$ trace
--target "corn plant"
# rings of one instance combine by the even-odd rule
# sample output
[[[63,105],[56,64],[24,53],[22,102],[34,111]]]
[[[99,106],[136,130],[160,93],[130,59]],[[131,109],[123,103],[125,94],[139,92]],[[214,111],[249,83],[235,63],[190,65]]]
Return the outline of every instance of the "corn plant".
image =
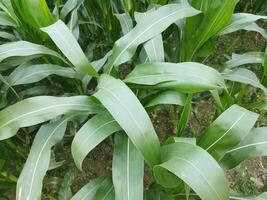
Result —
[[[0,140],[8,140],[26,127],[33,127],[29,134],[36,133],[30,151],[16,184],[16,200],[30,200],[41,199],[44,175],[49,171],[55,145],[64,139],[70,121],[78,126],[71,145],[71,155],[78,169],[83,171],[83,161],[89,153],[107,138],[111,138],[114,147],[111,176],[95,178],[73,195],[64,197],[64,187],[68,187],[71,174],[67,174],[58,199],[80,200],[85,199],[147,200],[162,199],[199,199],[208,200],[267,199],[266,192],[256,197],[243,197],[230,190],[225,171],[233,168],[250,157],[267,155],[267,127],[254,127],[259,115],[249,110],[256,104],[241,106],[239,101],[233,100],[228,86],[233,82],[252,85],[266,93],[264,78],[260,81],[253,72],[243,68],[233,68],[251,62],[258,62],[263,64],[262,76],[266,77],[266,53],[257,53],[245,55],[243,59],[236,55],[218,70],[200,63],[211,54],[217,37],[242,29],[249,31],[256,31],[266,38],[266,32],[256,24],[256,21],[267,17],[243,13],[232,14],[238,0],[166,1],[93,1],[69,0],[63,6],[61,1],[55,1],[52,12],[45,0],[1,0],[0,6],[2,10],[0,15],[1,31],[0,36],[4,39],[0,47],[0,79],[2,83],[0,122]],[[211,93],[220,111],[213,122],[201,132],[201,137],[187,137],[185,131],[192,108],[192,102],[197,101],[194,93],[202,94]],[[160,142],[147,111],[162,104],[171,104],[182,108],[177,129],[177,135]],[[110,44],[103,48],[101,54],[105,54],[101,59],[95,59],[93,50],[87,42],[95,40],[109,43],[116,40],[111,49],[107,49]],[[143,183],[145,165],[153,176],[154,183],[145,188]],[[128,74],[120,76],[120,66],[125,64],[131,68]],[[178,33],[180,41],[174,46],[168,42]],[[0,170],[4,161],[0,160]]]

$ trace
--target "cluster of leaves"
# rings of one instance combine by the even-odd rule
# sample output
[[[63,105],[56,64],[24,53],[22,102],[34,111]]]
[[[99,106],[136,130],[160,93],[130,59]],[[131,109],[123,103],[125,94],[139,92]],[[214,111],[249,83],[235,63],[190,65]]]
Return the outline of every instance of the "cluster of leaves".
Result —
[[[259,115],[247,109],[251,108],[266,109],[266,102],[253,102],[241,104],[248,85],[254,86],[263,97],[266,93],[267,52],[251,52],[241,55],[235,55],[219,69],[215,69],[202,63],[212,54],[216,40],[219,36],[239,30],[256,31],[267,40],[267,32],[256,24],[256,20],[267,20],[266,16],[243,13],[232,14],[239,0],[177,0],[171,1],[163,0],[137,1],[127,0],[115,1],[94,0],[90,1],[74,0],[51,2],[54,6],[52,13],[45,0],[0,0],[0,22],[1,28],[0,37],[4,40],[0,46],[0,77],[1,83],[0,140],[6,140],[16,135],[20,128],[28,134],[37,131],[29,154],[18,179],[2,172],[0,183],[16,182],[16,199],[21,200],[41,199],[43,177],[51,169],[52,151],[57,143],[63,139],[69,121],[76,125],[76,131],[71,146],[72,156],[78,169],[82,170],[82,164],[86,156],[100,143],[111,136],[114,144],[112,167],[112,177],[100,177],[91,181],[70,198],[74,200],[89,199],[115,199],[119,200],[154,199],[199,199],[207,200],[266,199],[266,193],[256,197],[240,197],[229,189],[225,171],[234,167],[250,157],[266,155],[267,137],[267,127],[254,127]],[[217,119],[201,133],[201,138],[185,137],[185,130],[191,111],[192,101],[197,101],[194,92],[214,99],[217,106]],[[161,144],[146,110],[162,104],[171,104],[183,107],[177,130],[177,136],[169,138]],[[145,191],[143,184],[145,162],[153,175],[155,182]],[[249,63],[261,63],[261,81],[254,72],[243,67]],[[130,68],[130,73],[121,75],[120,68],[123,64]],[[95,52],[106,53],[103,57],[97,60],[95,56]],[[71,177],[65,177],[64,186],[68,188]],[[4,167],[4,158],[0,163],[0,169]],[[69,199],[64,194],[60,193],[61,198]],[[173,42],[179,36],[179,43]]]

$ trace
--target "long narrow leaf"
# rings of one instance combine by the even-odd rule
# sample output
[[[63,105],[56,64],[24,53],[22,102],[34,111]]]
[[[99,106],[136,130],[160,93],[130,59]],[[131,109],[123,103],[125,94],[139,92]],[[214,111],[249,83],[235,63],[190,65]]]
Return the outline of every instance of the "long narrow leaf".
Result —
[[[199,50],[208,41],[213,37],[223,28],[227,26],[231,19],[234,11],[234,9],[239,0],[218,0],[214,1],[208,0],[193,0],[192,3],[196,8],[200,8],[203,12],[202,17],[201,15],[195,16],[186,20],[186,26],[184,34],[185,37],[182,39],[180,47],[180,62],[188,61],[192,61]]]
[[[58,58],[62,60],[67,63],[63,57],[61,56],[56,52],[44,46],[24,41],[16,41],[18,42],[5,43],[7,44],[0,45],[0,62],[7,58],[14,57],[30,56],[42,54],[47,55],[53,56]]]
[[[52,14],[49,9],[48,4],[47,6],[46,0],[12,0],[12,4],[16,12],[19,16],[19,18],[29,25],[36,28],[39,28],[50,25],[54,22],[54,18]]]
[[[243,29],[248,26],[255,22],[256,21],[260,19],[264,19],[267,20],[267,16],[255,15],[247,13],[236,13],[233,15],[232,22],[222,30],[220,31],[219,35],[222,35],[234,32],[238,30]]]
[[[160,34],[159,34],[144,44],[144,47],[145,49],[150,62],[164,62],[164,52],[162,35]],[[139,24],[143,19],[143,18],[147,16],[147,14],[153,10],[155,9],[152,9],[144,13],[141,13],[135,12],[135,19]]]
[[[183,94],[179,92],[175,91],[167,91],[165,92],[157,93],[155,97],[156,98],[151,99],[146,105],[146,107],[150,107],[158,105],[163,105],[167,104],[176,105],[184,106],[186,101],[186,95]]]
[[[115,132],[116,132],[122,129],[120,127],[114,119],[108,112],[104,112],[95,116],[91,119],[86,122],[83,126],[76,134],[72,143],[71,149],[73,157],[77,167],[81,170],[82,170],[82,163],[87,154],[92,150],[100,143],[109,136]]]
[[[124,13],[120,14],[115,14],[115,15],[119,21],[121,26],[123,35],[124,35],[131,31],[133,27],[133,23],[131,17],[129,13]]]
[[[51,38],[57,46],[73,65],[79,70],[92,76],[98,76],[97,72],[96,71],[90,63],[86,57],[78,43],[73,35],[66,25],[60,20],[55,23],[47,27],[40,29],[43,31],[47,33]]]
[[[89,114],[93,114],[102,111],[102,107],[97,103],[90,97],[85,96],[67,97],[59,97],[43,96],[38,97],[34,97],[23,100],[13,105],[6,108],[0,112],[0,140],[6,139],[11,137],[15,135],[20,127],[25,127],[35,125],[49,120],[55,117],[63,114],[67,114],[73,112],[85,112]]]
[[[165,187],[176,187],[180,184],[182,184],[182,180],[191,188],[198,194],[201,199],[210,200],[224,200],[229,199],[229,192],[227,180],[225,175],[223,171],[218,164],[206,151],[195,145],[187,143],[178,142],[173,144],[162,146],[162,153],[163,163],[154,167],[154,174],[157,182]]]
[[[221,160],[225,153],[229,150],[236,146],[240,141],[246,137],[249,132],[253,127],[258,117],[258,114],[254,113],[243,108],[237,105],[233,105],[218,117],[204,132],[201,137],[198,145],[207,150],[216,160]]]
[[[0,11],[0,25],[5,26],[14,26],[14,28],[17,24],[16,23],[9,15],[2,11]]]
[[[65,132],[68,118],[54,123],[50,123],[41,127],[36,136],[29,155],[25,165],[21,174],[18,181],[17,186],[16,196],[17,200],[24,200],[39,199],[41,198],[42,182],[47,170],[48,170],[49,166],[51,150],[52,146],[53,146],[62,139]]]
[[[100,100],[100,101],[107,109],[122,128],[128,135],[131,140],[137,148],[143,154],[144,158],[150,166],[152,166],[160,162],[160,148],[159,141],[151,121],[148,115],[143,107],[137,98],[134,94],[122,81],[107,75],[101,75],[98,85],[98,90],[94,96]]]
[[[267,127],[262,127],[264,128],[256,128],[251,131],[248,136],[241,141],[237,146],[226,152],[226,154],[221,161],[221,164],[225,167],[229,169],[234,167],[241,163],[243,161],[251,157],[259,156],[263,156],[267,155]]]
[[[189,93],[205,91],[224,87],[224,81],[222,75],[218,73],[215,69],[209,67],[198,63],[187,62],[183,63],[164,63],[160,62],[158,63],[153,63],[143,64],[136,66],[134,70],[128,75],[124,81],[127,83],[140,85],[141,87],[158,88],[171,88],[182,92]]]
[[[113,182],[115,190],[115,194],[116,200],[130,200],[143,199],[143,187],[144,165],[144,161],[142,156],[126,135],[122,134],[117,134],[115,138],[115,147],[113,156],[112,169]]]
[[[190,6],[189,4],[182,3],[180,4],[171,4],[163,6],[157,10],[153,12],[151,12],[140,22],[127,34],[123,37],[116,41],[115,45],[113,49],[112,59],[108,63],[105,69],[106,72],[111,72],[113,66],[117,66],[125,62],[130,60],[134,54],[138,46],[139,45],[153,38],[158,35],[176,21],[180,19],[198,14],[199,12]]]
[[[226,68],[232,68],[240,66],[246,64],[252,64],[263,63],[264,57],[264,53],[258,52],[248,52],[250,53],[238,54],[234,54],[232,55],[232,59],[226,62],[225,65]]]
[[[255,23],[253,23],[249,25],[242,29],[249,31],[252,31],[260,33],[262,36],[263,37],[266,39],[267,39],[267,31],[266,33],[265,29],[261,28],[260,26]]]
[[[227,71],[223,73],[224,78],[227,80],[238,82],[245,84],[248,84],[254,86],[254,87],[262,89],[265,94],[267,94],[267,90],[265,86],[260,83],[260,81],[256,75],[256,74],[251,71],[247,69],[238,69],[231,71]]]
[[[69,78],[74,78],[81,79],[82,76],[78,73],[72,68],[61,67],[61,66],[50,64],[39,64],[37,65],[22,65],[18,67],[9,75],[8,79],[10,84],[12,85],[16,85],[27,84],[37,82],[51,75],[56,75]]]
[[[91,181],[77,192],[71,199],[72,200],[100,200],[102,199],[97,199],[96,196],[97,191],[99,191],[101,190],[103,185],[110,185],[111,179],[111,177],[100,177]],[[107,197],[105,200],[109,200]],[[112,194],[112,189],[110,193]],[[113,190],[113,194],[114,196],[114,192]],[[105,192],[103,191],[102,191],[103,193]],[[103,198],[102,200],[104,200]]]
[[[180,117],[178,126],[177,131],[177,135],[179,136],[183,136],[183,133],[185,129],[189,119],[191,113],[192,105],[191,106],[192,102],[192,94],[189,94],[186,100],[183,111]]]

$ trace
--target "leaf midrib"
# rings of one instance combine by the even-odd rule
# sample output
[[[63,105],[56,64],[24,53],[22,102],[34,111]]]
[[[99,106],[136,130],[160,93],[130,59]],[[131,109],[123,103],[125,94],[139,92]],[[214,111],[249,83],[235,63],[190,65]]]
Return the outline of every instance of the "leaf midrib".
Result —
[[[28,200],[29,197],[31,197],[30,194],[31,196],[33,182],[37,167],[41,156],[47,144],[50,140],[59,127],[63,124],[68,120],[69,120],[70,117],[64,120],[56,127],[55,128],[52,132],[51,134],[44,143],[42,148],[41,149],[41,150],[38,155],[37,158],[36,162],[34,166],[33,173],[30,183],[30,187],[29,194],[27,198],[27,199]]]
[[[224,138],[222,137],[225,137],[235,126],[236,125],[237,125],[240,120],[248,113],[246,111],[242,113],[240,117],[236,120],[226,132],[214,142],[208,147],[206,149],[207,151],[215,145],[222,139]]]
[[[61,105],[56,105],[50,106],[36,110],[23,114],[19,116],[8,121],[0,126],[0,129],[13,122],[26,116],[37,113],[43,111],[48,110],[54,108],[68,106],[75,106],[88,107],[88,105],[82,104],[59,104]]]
[[[134,40],[133,40],[127,45],[126,46],[115,59],[111,64],[113,67],[114,63],[115,65],[116,63],[121,56],[131,45],[150,29],[157,24],[169,17],[175,14],[179,13],[180,9],[177,11],[173,12],[173,13],[166,16],[162,18],[151,24],[151,25],[138,35],[137,36]],[[112,69],[113,68],[109,69],[109,75],[110,73]]]
[[[132,120],[133,120],[136,125],[136,126],[141,134],[140,134],[146,142],[144,143],[149,144],[148,140],[147,139],[144,134],[144,132],[141,127],[139,123],[136,120],[133,114],[132,113],[125,104],[121,101],[119,97],[117,97],[115,93],[112,93],[114,92],[106,88],[100,86],[99,89],[101,89],[107,92],[113,96],[118,101],[120,105],[122,105],[129,115]]]
[[[212,189],[220,200],[224,200],[224,198],[222,198],[216,190],[208,180],[203,174],[199,168],[190,161],[183,158],[179,156],[175,156],[174,160],[175,159],[178,159],[188,163],[189,164],[194,168],[196,169],[196,170],[201,176],[204,180]]]

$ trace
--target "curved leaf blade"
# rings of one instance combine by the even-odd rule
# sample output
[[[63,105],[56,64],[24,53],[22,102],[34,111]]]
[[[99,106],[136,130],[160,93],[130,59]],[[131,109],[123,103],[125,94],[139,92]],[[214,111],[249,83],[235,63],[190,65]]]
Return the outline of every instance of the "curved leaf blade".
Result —
[[[22,171],[18,180],[16,196],[17,200],[26,200],[37,199],[41,198],[42,182],[45,175],[49,167],[50,158],[51,150],[52,146],[53,146],[63,138],[66,129],[68,118],[66,119],[60,120],[56,122],[47,124],[42,126],[38,132],[35,138],[29,155]]]
[[[252,112],[241,107],[237,105],[233,105],[219,116],[205,131],[201,136],[198,145],[205,149],[217,160],[222,159],[226,152],[236,146],[242,139],[246,137],[249,132],[253,127],[258,117],[258,114]]]
[[[89,114],[94,114],[102,111],[102,106],[95,102],[93,98],[85,96],[67,97],[60,97],[42,96],[34,97],[23,100],[0,111],[0,141],[11,137],[15,135],[19,128],[26,127],[38,124],[52,119],[57,116],[74,112],[85,112]]]
[[[137,98],[134,94],[122,81],[107,75],[102,75],[99,80],[98,87],[98,91],[94,95],[107,109],[122,128],[127,134],[139,151],[141,151],[145,159],[150,166],[152,166],[160,162],[160,146],[159,141],[151,121],[148,115],[143,107]]]
[[[0,11],[0,25],[3,26],[10,26],[14,27],[17,26],[16,22],[6,13],[2,11]]]
[[[189,120],[192,109],[192,94],[189,94],[186,99],[186,100],[182,113],[180,117],[179,122],[177,129],[177,135],[181,137],[182,136],[184,135],[184,131],[187,125],[188,121]]]
[[[39,28],[50,25],[54,22],[54,18],[52,14],[49,9],[48,4],[47,6],[46,0],[12,0],[12,4],[14,8],[14,9],[19,16],[19,18],[28,24],[36,28]]]
[[[126,13],[119,14],[115,14],[116,18],[119,20],[121,27],[123,35],[124,35],[131,31],[133,27],[133,24],[130,14],[126,12]]]
[[[200,12],[192,8],[189,4],[183,3],[180,4],[171,4],[160,7],[159,9],[153,12],[149,12],[147,16],[143,18],[143,20],[138,23],[130,32],[118,40],[112,50],[113,52],[112,57],[108,64],[105,68],[105,72],[111,73],[113,66],[117,66],[131,59],[139,45],[153,38],[158,35],[176,21],[180,19],[198,14]]]
[[[240,66],[246,64],[254,64],[263,63],[264,57],[264,53],[260,52],[247,52],[249,53],[239,54],[234,54],[232,55],[232,59],[226,62],[224,66],[227,68],[232,68]]]
[[[16,40],[16,38],[13,34],[7,33],[9,32],[0,31],[0,38],[1,38],[12,41]]]
[[[184,182],[180,181],[182,180],[198,194],[201,199],[210,200],[225,200],[229,199],[229,192],[227,180],[225,175],[223,171],[218,164],[206,151],[199,147],[193,144],[187,143],[177,142],[173,144],[162,146],[162,157],[165,161],[163,163],[154,167],[154,174],[157,182],[166,187],[176,187]],[[172,174],[168,173],[171,172]],[[181,180],[177,179],[180,178]]]
[[[116,200],[130,200],[143,199],[143,187],[144,165],[144,161],[142,156],[127,136],[123,134],[117,134],[115,137],[115,146],[113,155],[112,168],[112,174]]]
[[[148,57],[150,62],[164,62],[164,51],[162,35],[160,34],[156,36],[148,41],[144,44],[144,48]],[[135,19],[137,22],[138,23],[142,21],[144,17],[146,17],[148,13],[155,10],[156,9],[151,9],[144,13],[135,12],[134,15],[135,15]]]
[[[165,63],[160,62],[156,63],[149,63],[143,64],[136,66],[134,70],[126,77],[125,82],[131,84],[139,85],[143,87],[154,88],[169,88],[177,90],[185,93],[189,93],[198,92],[216,89],[223,87],[225,87],[224,81],[222,75],[214,69],[202,64],[190,62],[180,63]]]
[[[230,24],[220,31],[219,35],[222,35],[234,32],[238,30],[239,30],[243,29],[257,21],[257,20],[262,19],[267,20],[267,16],[255,15],[248,13],[234,13],[233,16],[232,20]]]
[[[84,53],[73,35],[67,26],[60,20],[55,23],[47,27],[40,29],[45,32],[46,32],[61,51],[76,68],[81,71],[89,75],[94,76],[94,77],[99,75],[98,74],[86,57]]]
[[[111,178],[109,177],[100,177],[91,181],[86,185],[79,190],[71,199],[72,200],[101,200],[101,199],[96,198],[97,192],[102,190],[103,186],[110,186],[111,188],[113,187],[112,185]],[[114,190],[111,189],[109,194],[108,192],[110,191],[102,191],[103,193],[108,195],[110,194],[114,196]],[[106,198],[105,200],[109,200],[109,198]],[[108,197],[107,195],[106,197]],[[111,197],[110,199],[112,199]]]
[[[266,40],[267,38],[267,31],[266,33],[265,29],[261,28],[260,26],[255,23],[253,23],[249,25],[244,28],[244,30],[257,32],[261,34],[263,38],[264,37]]]
[[[146,105],[145,107],[152,107],[157,105],[161,105],[168,104],[175,105],[184,106],[186,101],[186,95],[183,94],[179,92],[175,91],[165,91],[167,92],[163,92],[156,94],[155,98],[151,99]]]
[[[56,52],[44,46],[40,45],[39,45],[25,41],[19,41],[15,42],[12,42],[1,45],[0,46],[0,62],[1,62],[5,59],[12,57],[18,57],[38,55],[42,54],[56,57],[60,59],[66,63],[65,59]]]
[[[259,88],[266,94],[267,94],[267,90],[265,86],[261,84],[258,78],[255,73],[247,69],[235,69],[237,70],[226,71],[222,73],[225,79],[228,80],[236,82],[240,82],[241,83],[251,85],[257,88]]]
[[[267,155],[267,127],[264,127],[260,128],[256,128],[251,131],[248,136],[243,139],[239,144],[230,150],[226,152],[226,154],[223,158],[220,163],[225,167],[228,169],[235,167],[243,161],[251,157],[259,156],[263,156]]]
[[[192,22],[190,18],[186,20],[186,29],[184,34],[182,34],[186,37],[182,41],[180,51],[181,51],[180,56],[180,62],[188,61],[192,61],[198,51],[207,41],[213,37],[223,28],[227,26],[231,19],[234,11],[234,9],[239,0],[221,0],[213,1],[201,0],[203,1],[198,0],[194,0],[193,3],[199,5],[195,6],[203,11],[203,17],[199,16],[199,15],[194,17]]]
[[[75,78],[80,79],[83,77],[77,73],[74,69],[51,64],[38,64],[36,65],[22,65],[18,67],[9,75],[8,79],[10,84],[14,86],[15,85],[27,84],[37,82],[51,75],[56,75],[69,78]]]
[[[112,134],[122,129],[120,127],[111,115],[107,112],[103,112],[95,116],[86,122],[82,127],[76,134],[73,140],[71,148],[72,155],[74,159],[76,165],[81,171],[82,169],[82,163],[87,154],[97,146],[101,142]]]

